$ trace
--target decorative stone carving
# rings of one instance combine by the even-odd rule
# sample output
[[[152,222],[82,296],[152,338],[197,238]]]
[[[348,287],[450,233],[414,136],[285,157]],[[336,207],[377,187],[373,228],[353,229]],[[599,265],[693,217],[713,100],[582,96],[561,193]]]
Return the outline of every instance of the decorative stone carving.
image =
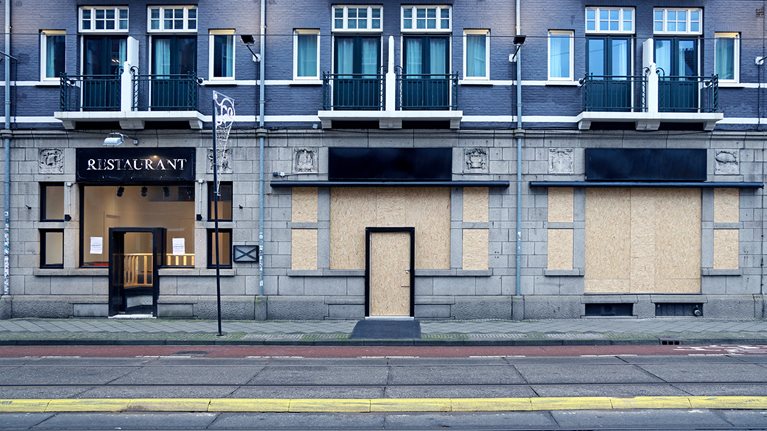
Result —
[[[318,158],[316,149],[301,148],[294,151],[293,169],[295,173],[314,173],[318,172]]]
[[[569,148],[567,149],[549,149],[549,174],[574,174],[573,149]]]
[[[63,151],[60,149],[41,149],[39,152],[39,173],[44,174],[62,174],[64,171],[64,166]]]
[[[739,174],[739,169],[738,150],[717,150],[715,158],[715,174],[720,175],[735,175]]]
[[[218,149],[218,159],[219,167],[218,174],[227,174],[232,173],[231,158],[231,149],[228,148],[224,150]],[[208,148],[208,172],[213,172],[213,150]]]
[[[465,169],[466,172],[470,172],[487,171],[488,164],[487,162],[488,158],[486,150],[479,148],[473,148],[469,149],[466,149],[464,153]]]

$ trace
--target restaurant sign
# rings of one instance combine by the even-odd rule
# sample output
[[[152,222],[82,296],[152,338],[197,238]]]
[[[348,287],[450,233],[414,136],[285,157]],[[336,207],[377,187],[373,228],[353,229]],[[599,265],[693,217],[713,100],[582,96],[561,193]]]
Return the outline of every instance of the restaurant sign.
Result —
[[[129,184],[134,183],[161,182],[189,182],[195,180],[195,148],[81,148],[76,150],[76,178],[78,182],[109,183]]]

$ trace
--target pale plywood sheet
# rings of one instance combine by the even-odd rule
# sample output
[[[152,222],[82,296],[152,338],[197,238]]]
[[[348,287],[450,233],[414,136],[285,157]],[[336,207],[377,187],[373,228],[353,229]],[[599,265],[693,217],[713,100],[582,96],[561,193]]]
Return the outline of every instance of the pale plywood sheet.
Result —
[[[301,222],[314,223],[318,221],[318,188],[293,188],[292,193],[292,222]]]
[[[656,189],[655,217],[656,247],[655,265],[656,271],[656,293],[700,293],[701,243],[701,191],[697,189]],[[665,287],[664,280],[698,280],[696,285],[693,289],[690,284],[681,282],[675,286]]]
[[[573,270],[573,229],[548,229],[547,242],[548,247],[547,268],[551,270]]]
[[[719,223],[736,223],[740,221],[739,208],[739,200],[740,190],[736,188],[716,188],[714,191],[714,222]]]
[[[331,193],[330,236],[331,246],[330,265],[332,269],[364,269],[365,263],[364,233],[366,227],[415,227],[416,267],[420,269],[450,269],[450,189],[443,188],[332,188]]]
[[[699,189],[624,189],[604,190],[592,189],[587,191],[586,214],[586,260],[585,289],[586,293],[700,293],[701,197]]]
[[[394,232],[390,233],[370,233],[370,316],[410,316],[410,297],[411,291],[409,270],[410,266],[410,237],[408,233]]]
[[[489,189],[484,187],[472,188],[466,186],[463,190],[463,222],[489,222]]]
[[[573,210],[574,188],[548,188],[548,222],[573,222]]]
[[[739,231],[736,229],[714,229],[714,256],[713,269],[738,269],[739,265]]]
[[[291,268],[294,270],[317,270],[317,229],[292,229],[291,236]]]
[[[600,282],[606,280],[630,280],[630,232],[631,212],[630,203],[631,195],[629,189],[586,189],[585,235],[585,283],[584,292],[589,293],[605,293],[604,289],[614,285]]]
[[[463,243],[462,268],[465,270],[488,270],[489,237],[489,229],[463,229]]]

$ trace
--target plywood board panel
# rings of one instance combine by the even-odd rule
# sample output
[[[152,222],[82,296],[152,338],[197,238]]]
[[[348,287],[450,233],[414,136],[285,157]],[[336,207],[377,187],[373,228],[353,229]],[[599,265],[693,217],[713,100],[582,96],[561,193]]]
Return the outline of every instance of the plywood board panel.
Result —
[[[312,223],[317,222],[318,218],[318,188],[293,188],[292,193],[292,222],[305,222]]]
[[[548,222],[573,222],[573,210],[574,188],[548,188]]]
[[[409,270],[410,266],[410,237],[408,233],[398,232],[385,233],[371,233],[370,238],[370,316],[410,316],[410,301],[411,291]]]
[[[701,241],[701,189],[657,189],[653,191],[656,197],[655,208],[656,212],[655,223],[656,240],[655,267],[655,289],[653,293],[700,293]]]
[[[488,188],[482,187],[475,188],[471,187],[465,187],[463,190],[463,222],[489,222],[489,217],[488,213],[489,209],[489,192]]]
[[[627,284],[630,277],[630,241],[631,211],[630,204],[631,196],[630,189],[615,188],[617,189],[587,189],[586,194],[585,235],[585,284],[584,291],[588,293],[611,293],[602,289],[610,287]],[[618,282],[607,284],[598,280],[618,280]]]
[[[291,236],[291,268],[294,270],[317,270],[317,229],[292,229]]]
[[[334,188],[331,191],[330,237],[331,245],[330,265],[332,269],[364,269],[364,237],[365,227],[415,227],[416,267],[420,269],[450,269],[450,190],[445,188]]]
[[[739,198],[740,190],[736,188],[718,188],[714,190],[714,222],[719,223],[736,223],[740,221],[739,208]]]
[[[463,229],[463,245],[462,268],[465,270],[488,270],[489,234],[489,229]]]
[[[548,229],[547,242],[548,247],[547,266],[549,270],[569,270],[573,269],[573,229]]]
[[[716,229],[714,232],[714,256],[713,269],[737,269],[739,266],[739,231],[736,229]]]

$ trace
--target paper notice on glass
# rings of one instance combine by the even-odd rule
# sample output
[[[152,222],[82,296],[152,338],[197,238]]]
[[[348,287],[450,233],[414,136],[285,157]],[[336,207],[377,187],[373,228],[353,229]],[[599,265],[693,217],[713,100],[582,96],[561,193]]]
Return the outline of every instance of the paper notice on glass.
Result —
[[[102,254],[103,252],[103,237],[90,237],[90,254]]]
[[[185,253],[185,238],[173,238],[172,241],[172,254],[175,255],[184,255]]]

